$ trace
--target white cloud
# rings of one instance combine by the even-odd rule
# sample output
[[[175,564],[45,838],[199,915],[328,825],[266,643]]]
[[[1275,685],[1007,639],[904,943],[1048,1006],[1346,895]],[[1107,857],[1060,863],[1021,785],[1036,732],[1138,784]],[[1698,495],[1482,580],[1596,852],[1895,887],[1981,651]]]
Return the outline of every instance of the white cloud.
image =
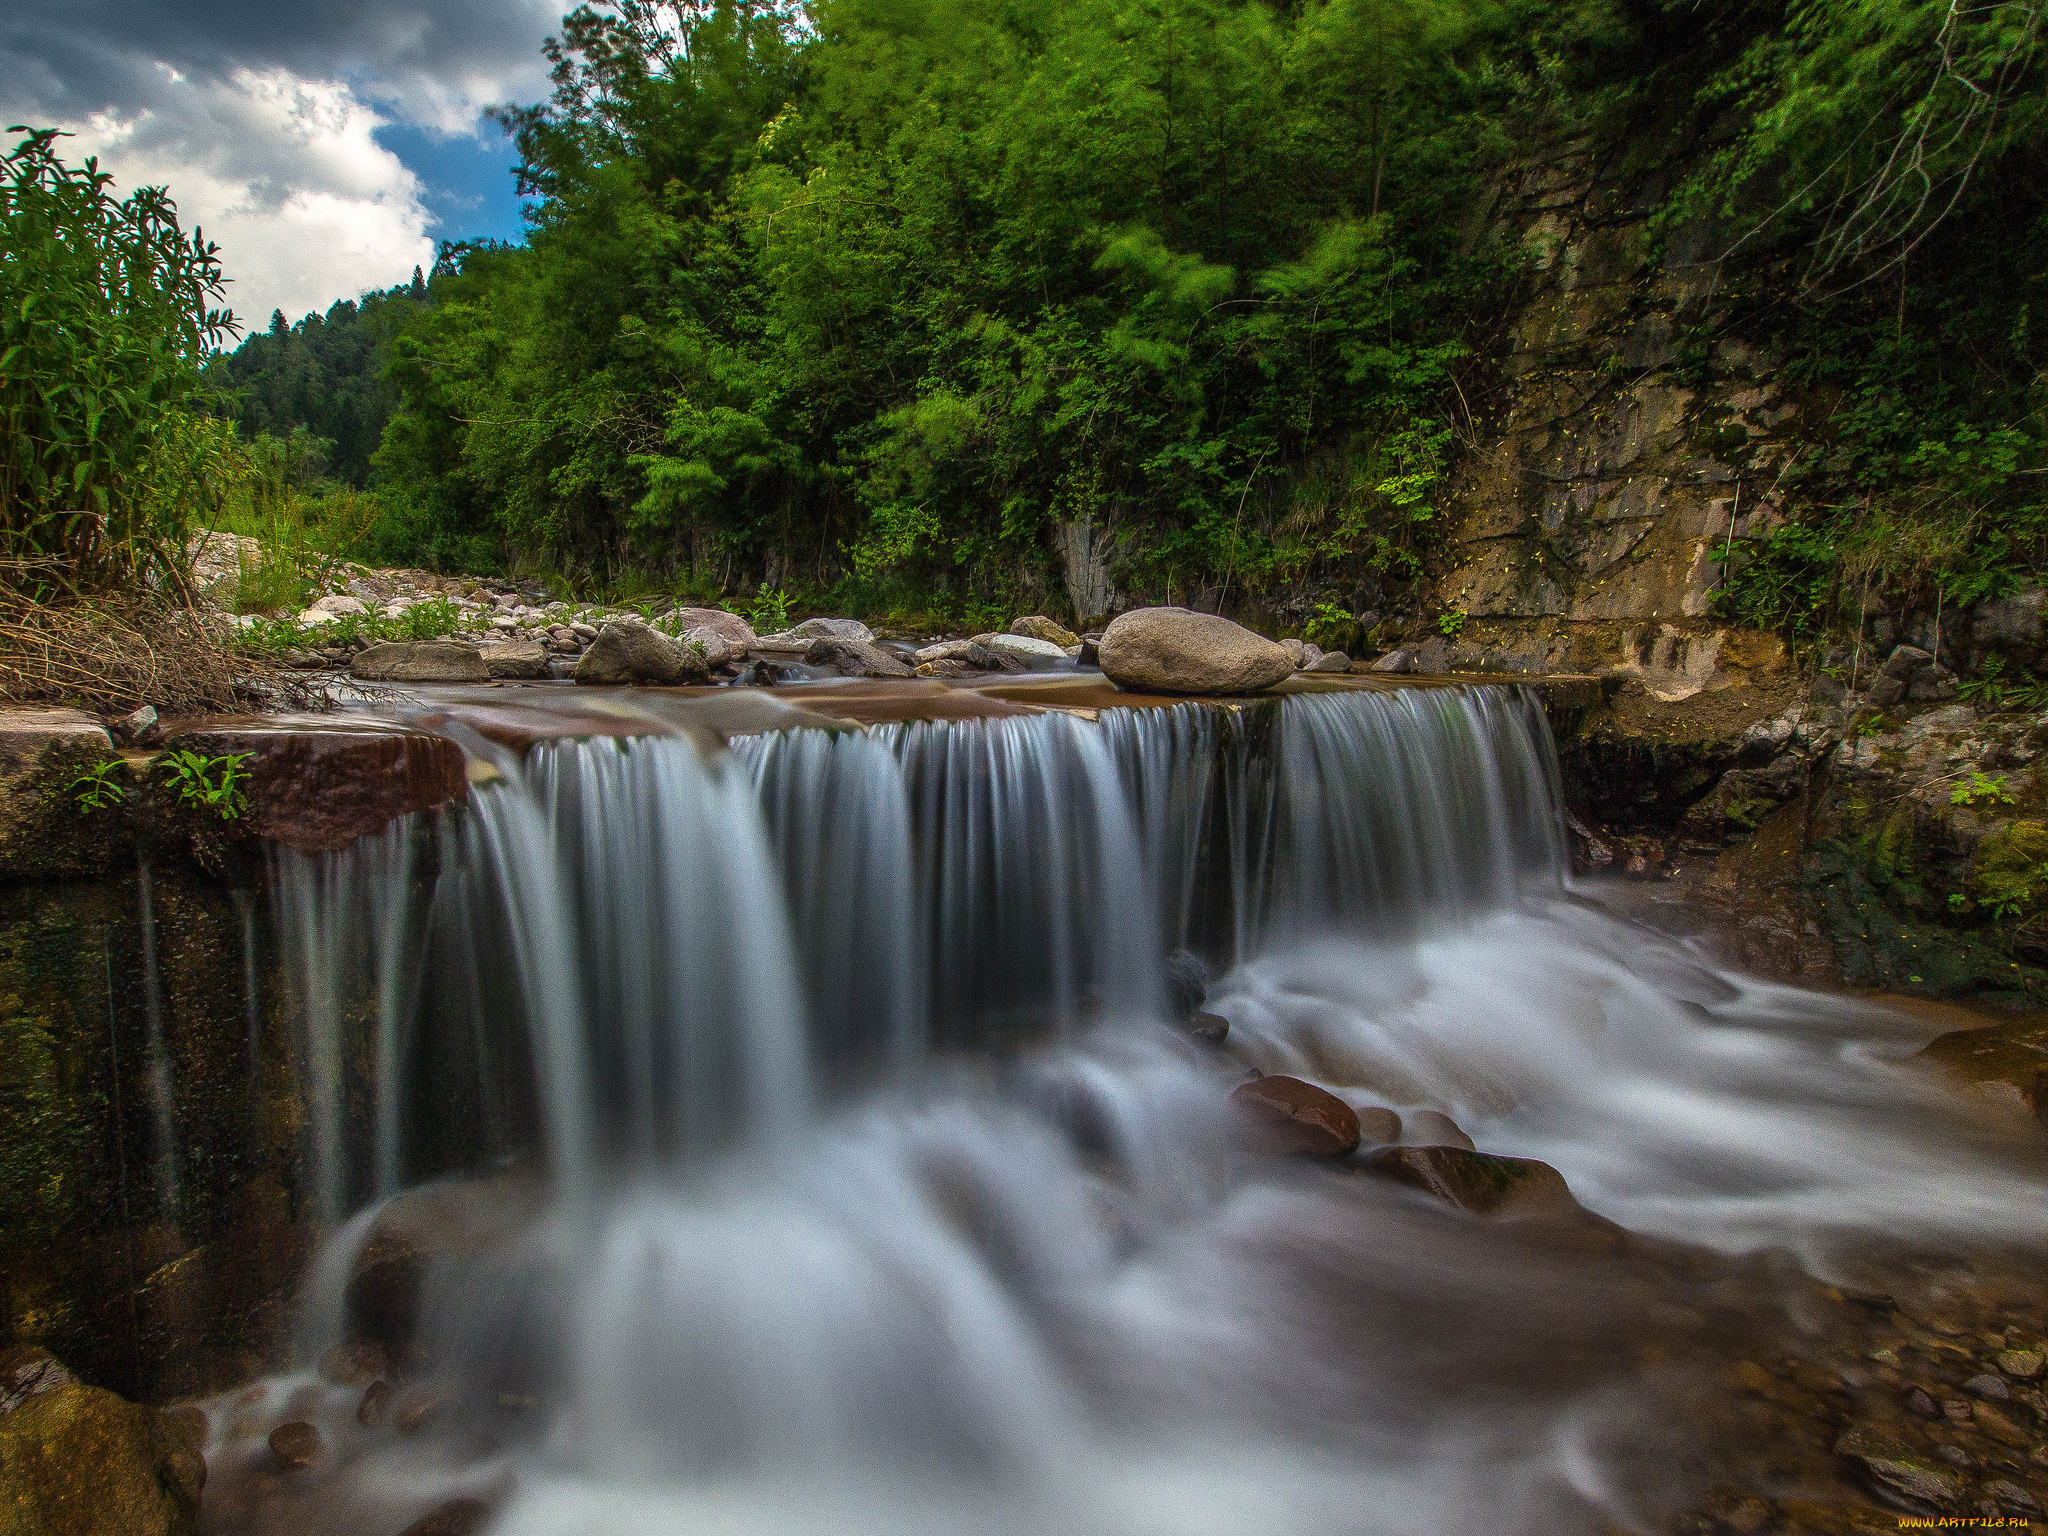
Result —
[[[400,281],[434,256],[423,186],[397,156],[377,145],[372,132],[385,121],[346,84],[300,78],[281,68],[239,69],[218,80],[195,80],[161,64],[149,106],[124,114],[109,108],[72,125],[67,159],[94,153],[123,190],[145,185],[168,185],[187,230],[197,226],[222,249],[230,306],[245,325],[261,328],[275,307],[293,318],[345,296]]]

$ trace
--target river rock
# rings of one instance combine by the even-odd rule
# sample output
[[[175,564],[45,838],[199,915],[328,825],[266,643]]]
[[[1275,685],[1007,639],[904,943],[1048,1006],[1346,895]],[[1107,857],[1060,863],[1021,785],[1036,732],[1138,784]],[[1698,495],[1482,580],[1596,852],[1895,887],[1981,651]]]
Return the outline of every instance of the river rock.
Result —
[[[420,684],[442,684],[486,682],[493,676],[478,645],[449,641],[379,642],[356,654],[350,664],[351,675],[367,681]]]
[[[845,638],[822,638],[812,641],[803,658],[810,665],[830,668],[840,676],[897,678],[913,676],[914,667],[866,640]]]
[[[388,1367],[385,1350],[381,1344],[371,1340],[354,1340],[333,1347],[324,1352],[317,1365],[322,1378],[336,1385],[351,1386],[362,1384],[384,1374]]]
[[[1357,1111],[1362,1141],[1382,1145],[1392,1144],[1400,1141],[1403,1129],[1401,1117],[1392,1109],[1380,1106],[1374,1106]]]
[[[1198,1010],[1189,1017],[1186,1027],[1187,1034],[1194,1039],[1208,1045],[1221,1045],[1227,1039],[1230,1027],[1227,1017],[1210,1012]]]
[[[1297,670],[1306,665],[1306,648],[1304,642],[1294,637],[1284,637],[1277,642],[1286,651]]]
[[[1407,1134],[1412,1145],[1427,1147],[1437,1146],[1458,1148],[1467,1151],[1476,1151],[1476,1144],[1450,1117],[1437,1111],[1425,1109],[1411,1113],[1407,1123]]]
[[[1302,669],[1310,674],[1341,674],[1350,672],[1351,664],[1349,656],[1341,651],[1323,653]]]
[[[491,1518],[493,1508],[481,1500],[471,1497],[448,1500],[426,1516],[406,1527],[400,1536],[472,1536],[481,1531]]]
[[[388,1382],[380,1379],[370,1383],[366,1389],[356,1411],[357,1422],[368,1428],[378,1428],[386,1417],[393,1394],[393,1390]]]
[[[1048,641],[1018,634],[1009,633],[976,636],[976,642],[998,657],[1011,657],[1033,670],[1060,665],[1069,659],[1066,650]]]
[[[268,1436],[269,1447],[279,1466],[286,1471],[304,1470],[318,1464],[326,1452],[324,1438],[316,1425],[306,1421],[292,1421],[279,1426]]]
[[[1998,1368],[2008,1376],[2016,1380],[2031,1381],[2039,1379],[2044,1373],[2044,1353],[2033,1350],[2011,1350],[1998,1353],[1995,1358]]]
[[[937,643],[914,652],[913,660],[920,665],[944,662],[960,664],[964,667],[979,670],[997,670],[1001,664],[995,654],[973,639],[959,639]]]
[[[1932,1459],[1877,1429],[1866,1425],[1853,1425],[1835,1442],[1835,1453],[1853,1462],[1878,1494],[1914,1510],[1947,1513],[1961,1509],[1967,1486],[1952,1474],[1932,1464]]]
[[[360,598],[344,593],[325,596],[312,603],[306,611],[328,615],[332,618],[359,617],[368,613],[368,605]]]
[[[715,670],[745,655],[744,647],[736,647],[722,632],[709,626],[697,626],[683,631],[682,638],[685,643],[696,648],[703,657],[708,667]]]
[[[547,677],[550,654],[548,648],[539,642],[525,641],[512,641],[483,647],[480,653],[491,678],[502,680],[535,680]]]
[[[675,685],[706,680],[709,674],[708,662],[693,648],[681,644],[635,619],[616,619],[606,623],[576,663],[574,678],[579,685],[618,685],[633,684]]]
[[[1360,1124],[1351,1106],[1326,1090],[1296,1078],[1270,1074],[1239,1086],[1230,1096],[1261,1148],[1276,1153],[1339,1157],[1355,1150],[1360,1142]]]
[[[0,1417],[0,1531],[9,1536],[196,1536],[206,1470],[201,1448],[204,1416],[190,1412],[169,1414],[127,1402],[112,1393],[72,1382],[30,1395]]]
[[[427,1291],[435,1273],[459,1265],[496,1246],[534,1211],[534,1189],[511,1180],[475,1179],[424,1187],[393,1198],[382,1207],[354,1258],[342,1294],[347,1343],[375,1343],[394,1361],[411,1362]]]
[[[1368,1155],[1369,1170],[1426,1192],[1445,1203],[1477,1216],[1515,1215],[1574,1210],[1578,1208],[1561,1173],[1541,1161],[1493,1156],[1454,1146],[1403,1146],[1386,1146]],[[1410,1119],[1409,1131],[1413,1133],[1415,1116]]]
[[[1250,694],[1270,687],[1294,673],[1294,664],[1284,648],[1218,615],[1198,613],[1178,607],[1135,609],[1116,618],[1105,632],[1099,648],[1102,671],[1121,687],[1135,692],[1200,695]]]
[[[756,639],[755,632],[745,619],[728,611],[713,608],[686,607],[675,610],[668,617],[682,633],[687,634],[699,629],[709,629],[718,634],[734,652],[743,655]]]
[[[1407,674],[1415,671],[1415,659],[1412,653],[1406,650],[1397,649],[1380,657],[1371,664],[1369,670],[1376,673],[1399,675]]]
[[[875,637],[870,629],[862,622],[840,618],[812,618],[802,622],[785,634],[803,640],[833,639],[872,643]]]
[[[1064,654],[1083,644],[1080,637],[1050,618],[1040,615],[1017,618],[1009,627],[1009,632],[1014,635],[1047,642],[1059,649]]]
[[[1207,965],[1200,957],[1187,950],[1178,950],[1167,956],[1162,968],[1169,1012],[1174,1019],[1184,1021],[1201,1009],[1207,998],[1210,977]]]

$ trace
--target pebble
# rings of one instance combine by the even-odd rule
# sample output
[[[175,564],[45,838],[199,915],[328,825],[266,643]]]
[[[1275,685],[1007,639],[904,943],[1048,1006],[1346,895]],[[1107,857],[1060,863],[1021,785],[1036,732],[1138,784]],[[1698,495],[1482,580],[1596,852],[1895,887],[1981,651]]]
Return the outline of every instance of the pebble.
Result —
[[[2011,1395],[2009,1387],[2001,1377],[1986,1373],[1971,1378],[1964,1385],[1964,1390],[1977,1397],[1999,1401],[2008,1400]]]
[[[276,1427],[268,1438],[269,1449],[284,1470],[300,1470],[317,1464],[325,1450],[323,1437],[317,1427],[306,1421],[293,1421]]]
[[[1996,1357],[1997,1367],[2008,1376],[2020,1381],[2032,1381],[2042,1377],[2044,1369],[2044,1356],[2040,1352],[2028,1350],[2010,1350],[1999,1353]]]
[[[1922,1388],[1915,1387],[1905,1395],[1905,1405],[1908,1411],[1921,1418],[1934,1419],[1942,1417],[1942,1411],[1933,1398]]]

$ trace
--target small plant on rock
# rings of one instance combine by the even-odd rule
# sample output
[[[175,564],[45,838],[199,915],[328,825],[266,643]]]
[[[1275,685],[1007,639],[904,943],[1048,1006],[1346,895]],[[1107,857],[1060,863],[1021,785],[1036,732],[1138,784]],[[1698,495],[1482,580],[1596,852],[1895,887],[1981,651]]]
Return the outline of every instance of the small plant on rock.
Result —
[[[1303,629],[1304,638],[1327,650],[1342,650],[1352,646],[1360,629],[1357,619],[1337,604],[1329,602],[1318,602],[1310,619]]]
[[[126,800],[126,789],[114,780],[113,775],[124,767],[121,759],[108,759],[81,771],[65,785],[79,814],[86,815],[113,808]]]
[[[770,587],[764,582],[749,607],[749,623],[757,633],[766,634],[778,633],[788,629],[790,622],[790,598],[786,591]]]
[[[1980,771],[1973,771],[1965,782],[1954,789],[1950,797],[1951,804],[1962,806],[1991,805],[2010,805],[2016,803],[2016,798],[2011,792],[2006,776],[2002,774],[1988,775]]]
[[[1446,638],[1455,639],[1461,635],[1467,623],[1468,611],[1460,609],[1447,612],[1440,616],[1438,623],[1439,632]]]
[[[186,748],[159,757],[157,765],[182,802],[210,811],[224,821],[237,820],[248,807],[242,786],[251,776],[242,768],[250,754],[242,753],[211,757]]]

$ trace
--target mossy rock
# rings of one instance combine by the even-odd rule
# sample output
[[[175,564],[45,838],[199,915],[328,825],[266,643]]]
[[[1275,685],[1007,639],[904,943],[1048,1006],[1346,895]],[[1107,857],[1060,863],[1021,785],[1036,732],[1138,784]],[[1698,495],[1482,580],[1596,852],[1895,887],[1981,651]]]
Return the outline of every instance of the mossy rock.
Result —
[[[200,1450],[200,1426],[194,1413],[169,1414],[127,1402],[109,1391],[73,1384],[34,1395],[0,1419],[0,1536],[197,1536],[205,1466]]]
[[[2017,821],[1984,836],[1976,846],[1970,877],[1970,895],[1981,905],[2003,915],[2017,917],[2033,913],[2048,894],[2048,826],[2038,821]]]

